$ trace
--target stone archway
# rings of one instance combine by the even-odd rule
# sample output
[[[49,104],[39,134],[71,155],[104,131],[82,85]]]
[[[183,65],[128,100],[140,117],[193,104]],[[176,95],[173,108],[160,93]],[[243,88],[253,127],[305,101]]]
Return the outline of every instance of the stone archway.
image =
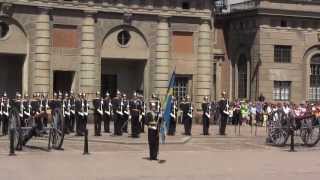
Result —
[[[234,98],[239,99],[250,99],[251,86],[250,82],[251,70],[251,62],[249,56],[250,58],[249,54],[244,50],[242,48],[234,59],[232,67],[232,78],[233,86],[232,84],[233,94]]]
[[[306,83],[305,90],[305,99],[308,100],[317,100],[313,97],[319,96],[318,100],[319,98],[320,100],[320,92],[318,96],[318,92],[317,88],[320,91],[320,85],[319,83],[319,87],[318,87],[316,82],[310,82],[314,80],[312,76],[316,76],[318,73],[316,69],[317,68],[319,67],[320,68],[320,45],[316,45],[308,49],[305,54],[303,60],[304,58],[305,71],[305,75],[304,79]],[[319,82],[320,83],[320,79]]]
[[[6,92],[10,98],[14,97],[17,90],[21,92],[28,92],[28,64],[27,60],[28,44],[27,35],[18,22],[11,18],[4,17],[0,17],[0,29],[1,33],[0,38],[0,93]]]
[[[118,26],[110,30],[105,37],[101,47],[101,92],[104,93],[109,90],[113,95],[117,89],[131,96],[132,92],[138,90],[144,92],[148,89],[146,84],[149,80],[148,71],[149,47],[145,37],[139,30],[131,26],[124,25],[122,26]]]

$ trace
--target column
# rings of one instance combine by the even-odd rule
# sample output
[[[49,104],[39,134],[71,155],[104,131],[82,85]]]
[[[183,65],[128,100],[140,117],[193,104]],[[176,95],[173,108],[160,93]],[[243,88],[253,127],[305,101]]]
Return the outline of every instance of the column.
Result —
[[[49,85],[50,79],[50,24],[49,9],[47,8],[40,8],[39,11],[40,13],[36,19],[35,26],[34,35],[34,39],[32,42],[32,47],[34,52],[33,55],[32,60],[33,68],[33,72],[30,72],[33,74],[31,82],[32,82],[32,88],[31,93],[35,93],[39,92],[40,93],[44,92],[45,93],[49,93],[50,87],[50,83]]]
[[[164,96],[166,92],[168,84],[168,79],[169,69],[168,65],[169,61],[169,32],[168,17],[166,16],[161,16],[160,15],[157,30],[158,28],[157,37],[156,58],[155,68],[154,83],[154,89],[156,93],[159,93],[160,97]]]
[[[85,11],[85,16],[83,22],[82,28],[81,51],[80,53],[81,57],[79,84],[80,84],[80,92],[82,91],[88,94],[88,98],[90,98],[94,95],[97,88],[96,81],[96,62],[97,58],[96,54],[95,37],[95,22],[94,17],[93,17],[95,12],[89,12]]]
[[[212,71],[211,50],[211,45],[210,34],[211,30],[210,25],[210,20],[209,18],[207,19],[201,19],[202,22],[201,22],[199,30],[198,54],[197,71],[197,87],[196,85],[197,90],[196,101],[197,103],[201,103],[203,99],[204,96],[210,96],[211,89],[212,85]]]

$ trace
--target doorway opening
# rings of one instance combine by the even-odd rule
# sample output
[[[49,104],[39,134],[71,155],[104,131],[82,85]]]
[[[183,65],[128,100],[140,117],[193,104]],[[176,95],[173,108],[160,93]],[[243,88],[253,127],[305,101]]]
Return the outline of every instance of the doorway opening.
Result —
[[[59,92],[59,91],[63,93],[72,91],[71,90],[73,85],[75,72],[73,71],[54,71],[53,76],[53,91],[55,92]]]
[[[9,98],[14,98],[16,93],[16,91],[19,91],[20,93],[24,93],[22,92],[23,66],[25,58],[25,55],[7,54],[0,54],[0,91],[1,95],[5,92],[6,92]]]
[[[111,96],[115,96],[118,89],[121,93],[125,93],[129,97],[131,97],[134,91],[138,91],[143,92],[144,86],[144,73],[146,61],[142,60],[121,60],[103,59],[101,65],[101,92],[105,95],[108,90]]]

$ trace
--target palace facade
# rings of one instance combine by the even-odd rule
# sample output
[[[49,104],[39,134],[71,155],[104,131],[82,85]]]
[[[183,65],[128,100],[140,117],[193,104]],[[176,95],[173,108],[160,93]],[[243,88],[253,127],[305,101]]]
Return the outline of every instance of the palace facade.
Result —
[[[15,0],[0,1],[0,93],[6,91],[12,98],[17,90],[30,94],[38,92],[51,94],[56,91],[65,91],[86,92],[91,99],[97,91],[115,93],[117,89],[131,96],[134,91],[141,91],[147,98],[154,92],[161,96],[165,94],[172,71],[176,70],[175,94],[180,98],[189,94],[195,102],[200,103],[205,95],[214,100],[219,99],[222,90],[227,90],[230,99],[246,99],[255,100],[262,93],[268,101],[289,101],[300,102],[304,100],[320,100],[320,3],[314,1],[292,0],[253,0],[231,5],[229,13],[222,11],[215,1],[209,0]]]

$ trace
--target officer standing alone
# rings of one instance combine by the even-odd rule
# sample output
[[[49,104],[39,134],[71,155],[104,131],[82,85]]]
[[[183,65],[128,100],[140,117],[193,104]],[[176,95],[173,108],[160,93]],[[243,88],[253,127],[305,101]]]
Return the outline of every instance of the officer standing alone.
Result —
[[[157,155],[158,157],[159,149],[159,125],[161,122],[160,123],[159,109],[160,105],[154,94],[153,94],[151,99],[149,102],[150,111],[146,114],[148,129],[148,136],[149,152],[149,156],[150,160],[158,160]]]

